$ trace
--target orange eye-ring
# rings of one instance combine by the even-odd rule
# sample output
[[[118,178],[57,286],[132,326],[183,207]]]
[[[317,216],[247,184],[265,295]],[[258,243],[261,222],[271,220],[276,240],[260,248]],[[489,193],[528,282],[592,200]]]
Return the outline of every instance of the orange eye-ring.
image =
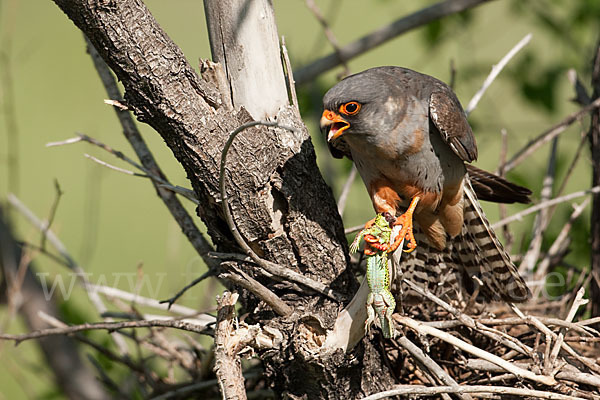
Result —
[[[361,104],[355,101],[352,101],[341,105],[339,109],[341,113],[348,115],[353,115],[358,113],[361,107]]]

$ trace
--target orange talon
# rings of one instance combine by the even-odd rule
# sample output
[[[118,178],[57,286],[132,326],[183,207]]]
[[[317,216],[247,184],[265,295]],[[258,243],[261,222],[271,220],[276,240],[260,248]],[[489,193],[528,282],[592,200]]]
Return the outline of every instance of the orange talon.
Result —
[[[420,199],[420,196],[415,196],[412,200],[409,207],[404,214],[397,218],[393,225],[401,225],[402,227],[396,238],[394,242],[389,248],[388,252],[393,252],[399,247],[403,240],[407,240],[406,248],[405,252],[409,253],[413,251],[417,246],[417,244],[413,234],[413,214]]]

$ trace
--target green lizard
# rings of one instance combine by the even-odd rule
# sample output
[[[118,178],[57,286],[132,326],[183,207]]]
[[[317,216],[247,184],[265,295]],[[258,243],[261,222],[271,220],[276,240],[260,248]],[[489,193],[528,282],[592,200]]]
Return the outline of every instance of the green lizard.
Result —
[[[390,245],[392,231],[388,222],[382,214],[378,214],[355,238],[350,247],[352,252],[357,251],[361,239],[364,239],[366,243],[364,253],[367,258],[367,267],[366,276],[370,291],[366,302],[368,318],[365,323],[365,332],[369,333],[369,329],[377,314],[385,339],[395,337],[395,331],[392,317],[396,304],[395,300],[389,288],[390,276],[390,272],[388,264],[388,249]]]

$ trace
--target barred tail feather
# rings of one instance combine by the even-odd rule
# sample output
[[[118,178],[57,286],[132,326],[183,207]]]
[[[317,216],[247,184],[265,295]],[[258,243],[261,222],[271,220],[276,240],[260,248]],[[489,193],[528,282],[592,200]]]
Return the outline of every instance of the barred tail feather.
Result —
[[[469,276],[477,276],[483,282],[482,293],[491,300],[503,300],[509,302],[525,302],[531,297],[531,292],[492,229],[478,201],[474,191],[468,179],[466,179],[464,189],[466,199],[463,230],[462,234],[457,237],[454,249],[458,254]]]

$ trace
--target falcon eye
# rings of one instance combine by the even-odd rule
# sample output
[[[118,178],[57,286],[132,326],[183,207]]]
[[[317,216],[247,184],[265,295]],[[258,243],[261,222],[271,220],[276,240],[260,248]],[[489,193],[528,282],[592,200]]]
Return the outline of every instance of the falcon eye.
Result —
[[[340,106],[340,112],[345,114],[348,115],[353,115],[359,112],[361,106],[358,102],[354,101],[343,104],[343,105]]]

